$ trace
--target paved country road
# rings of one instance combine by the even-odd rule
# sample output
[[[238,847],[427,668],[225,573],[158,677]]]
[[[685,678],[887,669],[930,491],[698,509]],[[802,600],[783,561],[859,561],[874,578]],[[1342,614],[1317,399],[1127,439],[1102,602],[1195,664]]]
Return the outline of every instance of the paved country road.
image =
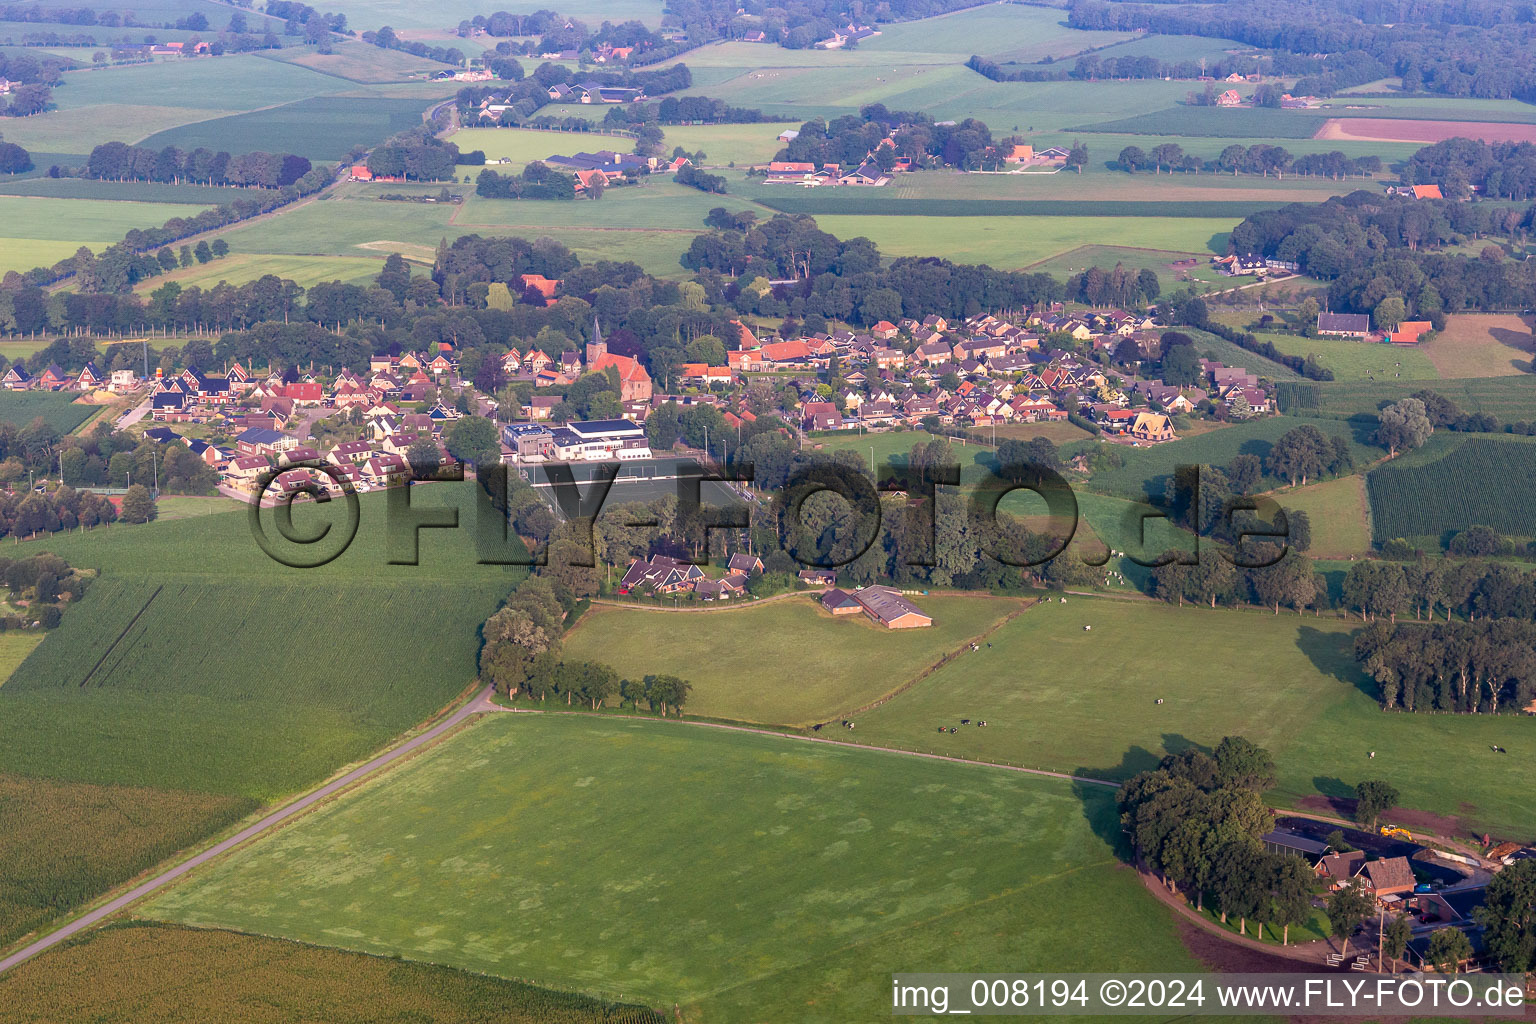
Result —
[[[492,687],[486,685],[475,697],[432,728],[379,755],[342,776],[292,801],[232,836],[153,877],[32,943],[0,961],[0,973],[42,953],[164,887],[194,869],[302,813],[317,803],[367,777],[452,730],[474,715],[494,709],[488,700]]]

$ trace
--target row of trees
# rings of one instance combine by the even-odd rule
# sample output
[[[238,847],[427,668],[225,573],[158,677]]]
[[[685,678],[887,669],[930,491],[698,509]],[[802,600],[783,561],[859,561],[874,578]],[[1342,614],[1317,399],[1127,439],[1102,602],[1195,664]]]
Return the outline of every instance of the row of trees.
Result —
[[[1360,615],[1364,622],[1385,618],[1395,623],[1400,614],[1431,620],[1441,614],[1448,623],[1455,614],[1472,621],[1491,618],[1512,618],[1536,622],[1536,575],[1506,563],[1495,562],[1422,559],[1410,563],[1370,560],[1353,563],[1345,576],[1342,594],[1344,607]]]
[[[1374,622],[1355,636],[1355,656],[1379,686],[1379,701],[1386,710],[1498,713],[1502,709],[1522,710],[1536,699],[1536,623],[1497,617],[1480,621],[1421,624]]]
[[[1183,151],[1177,143],[1162,143],[1147,150],[1134,145],[1123,148],[1116,159],[1120,168],[1133,173],[1139,170],[1195,172],[1274,175],[1282,178],[1287,171],[1301,176],[1340,179],[1358,175],[1362,177],[1381,172],[1382,162],[1378,156],[1349,157],[1338,151],[1295,156],[1282,147],[1266,144],[1247,146],[1233,144],[1225,147],[1214,160],[1206,160]]]
[[[308,158],[290,154],[275,154],[256,151],[232,156],[224,151],[214,152],[201,147],[188,152],[170,145],[157,150],[115,141],[96,146],[87,159],[82,176],[103,180],[252,186],[275,189],[294,185],[313,168]]]

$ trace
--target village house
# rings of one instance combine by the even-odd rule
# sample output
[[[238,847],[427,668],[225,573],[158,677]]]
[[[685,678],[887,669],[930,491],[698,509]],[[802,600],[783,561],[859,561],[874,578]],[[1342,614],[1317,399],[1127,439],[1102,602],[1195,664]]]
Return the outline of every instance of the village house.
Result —
[[[647,560],[637,560],[631,564],[620,581],[621,592],[639,589],[646,589],[658,594],[670,594],[679,593],[692,588],[707,577],[699,566],[666,556],[655,555]]]
[[[1371,327],[1370,314],[1344,314],[1323,312],[1318,314],[1317,330],[1320,335],[1338,337],[1350,337],[1362,340],[1369,336]]]

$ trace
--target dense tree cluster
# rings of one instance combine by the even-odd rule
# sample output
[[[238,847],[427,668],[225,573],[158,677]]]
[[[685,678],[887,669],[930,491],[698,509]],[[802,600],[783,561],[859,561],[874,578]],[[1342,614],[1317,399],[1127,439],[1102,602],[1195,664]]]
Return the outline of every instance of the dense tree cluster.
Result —
[[[1494,233],[1509,234],[1525,230],[1533,222],[1531,209],[1430,199],[1405,201],[1362,190],[1318,204],[1296,204],[1250,215],[1232,232],[1231,243],[1236,252],[1252,252],[1298,263],[1308,274],[1332,280],[1328,299],[1333,310],[1374,312],[1384,298],[1400,298],[1406,318],[1423,318],[1437,324],[1444,313],[1460,310],[1526,308],[1536,300],[1536,267],[1506,259],[1498,246],[1487,245],[1478,256],[1422,250],[1472,240]]]
[[[901,258],[884,267],[878,249],[865,237],[843,240],[819,229],[812,217],[778,215],[764,222],[748,224],[745,231],[728,229],[698,236],[682,258],[688,269],[742,277],[725,288],[725,297],[741,311],[770,316],[814,314],[864,324],[907,316],[919,319],[930,314],[959,318],[982,310],[1011,309],[1064,297],[1062,283],[1049,275],[999,271],[987,266],[958,265],[939,258]],[[795,283],[768,286],[768,280],[791,280]]]
[[[526,165],[520,173],[503,175],[488,169],[481,172],[476,178],[476,194],[482,198],[571,200],[575,198],[575,178],[568,172],[554,169],[539,161],[532,161]]]
[[[1223,921],[1236,917],[1244,935],[1248,919],[1279,926],[1288,942],[1288,928],[1309,919],[1315,880],[1309,864],[1298,856],[1266,853],[1259,839],[1272,825],[1261,795],[1276,782],[1275,767],[1267,751],[1240,737],[1225,737],[1210,755],[1194,747],[1164,759],[1158,768],[1132,777],[1118,793],[1122,824],[1140,858],[1176,891],[1181,890],[1202,909],[1208,896],[1214,898]]]
[[[376,178],[391,178],[420,181],[456,180],[456,168],[459,158],[459,150],[456,144],[443,141],[429,126],[422,126],[393,137],[372,150],[367,159],[367,169]]]
[[[1145,267],[1139,271],[1132,271],[1117,263],[1111,271],[1096,267],[1091,267],[1069,279],[1066,286],[1066,295],[1073,300],[1097,307],[1132,307],[1145,305],[1156,300],[1160,292],[1160,284],[1155,271]]]
[[[1410,615],[1432,619],[1441,612],[1448,623],[1454,613],[1473,621],[1491,618],[1510,618],[1536,622],[1536,575],[1500,562],[1421,560],[1409,563],[1373,560],[1354,563],[1344,579],[1342,604],[1368,621],[1384,617],[1395,622],[1397,615]]]
[[[758,123],[777,119],[757,109],[731,106],[724,101],[704,96],[667,96],[658,103],[613,104],[607,111],[602,122],[604,128],[619,129],[631,129],[648,124],[676,125],[688,124]]]
[[[1355,637],[1355,656],[1379,686],[1378,696],[1385,710],[1498,713],[1501,709],[1519,711],[1536,699],[1536,625],[1529,621],[1495,618],[1480,621],[1390,625],[1384,622],[1373,623]]]
[[[1116,161],[1120,168],[1133,173],[1139,170],[1217,173],[1275,175],[1280,178],[1287,172],[1307,177],[1329,177],[1335,180],[1356,175],[1365,176],[1379,172],[1383,164],[1377,156],[1348,157],[1338,151],[1295,156],[1282,147],[1266,144],[1247,146],[1233,144],[1225,147],[1213,161],[1185,153],[1177,143],[1161,143],[1146,151],[1134,144],[1121,149]]]
[[[1189,3],[1130,3],[1075,0],[1067,23],[1081,29],[1148,32],[1236,39],[1250,45],[1302,55],[1327,55],[1321,71],[1304,74],[1291,88],[1294,93],[1324,96],[1396,73],[1409,93],[1423,91],[1452,96],[1530,99],[1536,92],[1536,67],[1530,60],[1536,29],[1528,6],[1492,0],[1418,0],[1414,4],[1384,7],[1376,0],[1304,0],[1280,6],[1216,5]]]
[[[1404,167],[1403,180],[1409,184],[1438,184],[1447,199],[1464,199],[1470,194],[1474,186],[1485,197],[1525,201],[1536,200],[1536,146],[1528,142],[1503,142],[1490,144],[1482,140],[1454,138],[1419,149]]]
[[[0,142],[0,173],[7,174],[21,173],[31,169],[33,165],[30,153],[18,144]]]
[[[250,186],[275,189],[294,185],[313,168],[308,158],[290,154],[275,154],[256,151],[237,155],[200,148],[187,152],[170,145],[158,150],[110,141],[94,148],[87,160],[82,176],[103,180]]]
[[[708,193],[723,194],[727,191],[727,182],[723,176],[707,172],[690,164],[686,164],[679,168],[673,178],[675,182],[695,188]]]
[[[849,114],[827,122],[817,118],[800,126],[798,137],[789,142],[777,155],[777,160],[855,167],[871,156],[884,172],[892,169],[899,158],[908,159],[914,168],[948,166],[966,170],[995,169],[1001,165],[1005,154],[1000,153],[986,124],[971,117],[957,123],[938,124],[925,112],[888,110],[881,103],[862,107],[857,115]],[[889,135],[891,144],[881,145]]]

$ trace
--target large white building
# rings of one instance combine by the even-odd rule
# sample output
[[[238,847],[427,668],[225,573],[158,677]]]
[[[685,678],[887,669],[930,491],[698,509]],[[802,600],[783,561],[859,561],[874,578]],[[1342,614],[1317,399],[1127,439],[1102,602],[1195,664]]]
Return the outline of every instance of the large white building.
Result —
[[[569,423],[552,431],[553,458],[563,461],[623,461],[647,459],[652,457],[644,427],[626,419],[614,419]]]

